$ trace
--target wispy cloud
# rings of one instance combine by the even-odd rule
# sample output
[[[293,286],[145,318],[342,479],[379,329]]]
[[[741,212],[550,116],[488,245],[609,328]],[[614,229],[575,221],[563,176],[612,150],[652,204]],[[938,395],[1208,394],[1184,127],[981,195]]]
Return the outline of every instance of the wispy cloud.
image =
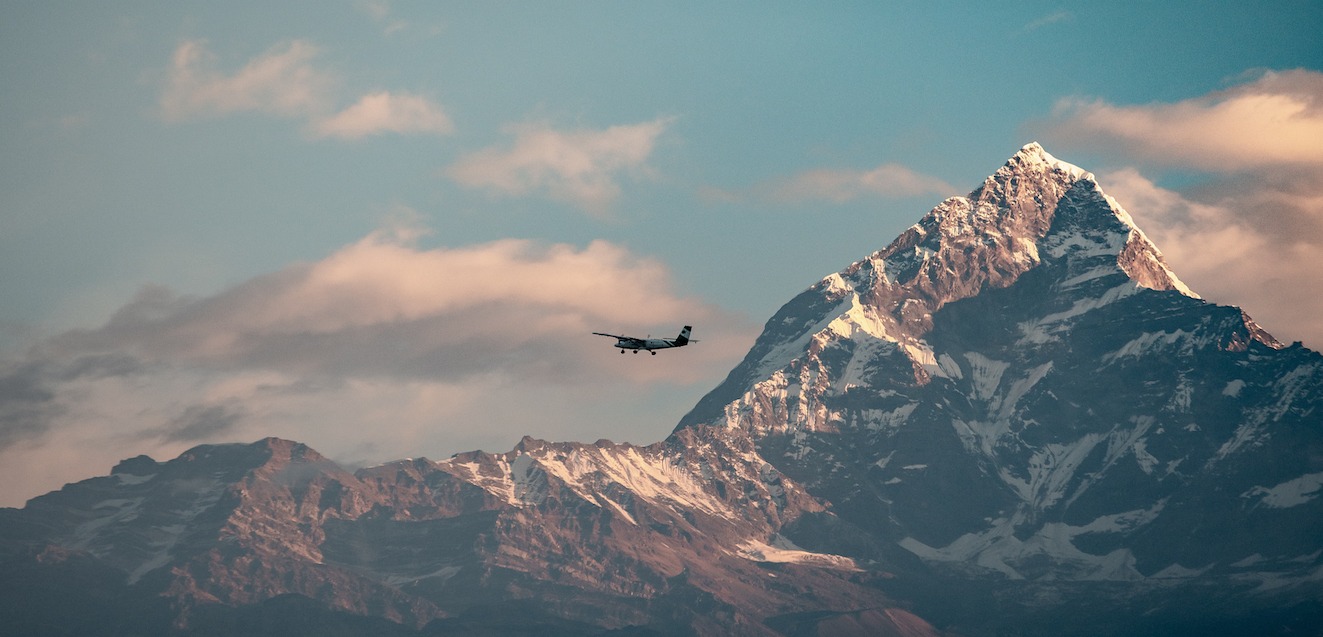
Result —
[[[447,134],[453,131],[453,123],[442,107],[431,100],[405,92],[380,91],[364,95],[347,108],[334,113],[341,81],[335,73],[315,64],[320,49],[309,42],[297,40],[275,47],[249,61],[237,71],[226,73],[218,69],[218,60],[203,41],[186,41],[177,48],[159,103],[162,116],[175,121],[198,117],[219,116],[243,112],[257,112],[304,121],[310,134],[316,137],[355,139],[382,133],[411,134]]]
[[[392,36],[409,31],[417,31],[422,30],[428,35],[437,35],[445,29],[438,25],[423,29],[419,29],[410,21],[397,17],[391,2],[387,0],[360,0],[355,3],[356,8],[370,16],[381,28],[383,33],[387,36]]]
[[[255,111],[290,117],[308,117],[324,112],[330,105],[336,81],[332,75],[315,67],[312,62],[320,52],[317,47],[307,42],[297,40],[274,47],[253,59],[236,72],[228,75],[217,69],[217,60],[204,41],[186,41],[176,48],[165,88],[160,99],[161,112],[169,119],[174,119]]]
[[[311,128],[317,136],[356,139],[370,135],[385,132],[404,134],[413,133],[446,134],[453,132],[453,124],[449,116],[435,103],[419,96],[407,94],[394,94],[384,91],[363,96],[358,102],[341,112],[313,123]]]
[[[922,174],[900,164],[888,163],[869,170],[831,169],[810,170],[780,181],[767,184],[761,189],[771,199],[796,201],[811,200],[823,200],[840,203],[866,197],[907,197],[929,194],[948,195],[958,192],[954,187],[940,179]]]
[[[867,170],[833,168],[829,169],[814,169],[764,182],[743,191],[708,189],[705,194],[710,199],[730,201],[755,200],[768,203],[800,203],[808,201],[824,201],[838,204],[865,198],[901,198],[932,194],[944,196],[956,193],[957,189],[941,179],[920,173],[900,164],[887,163]]]
[[[40,361],[29,361],[0,367],[0,449],[6,448],[22,440],[42,435],[51,421],[62,413],[63,409],[45,380],[49,371]]]
[[[216,439],[231,432],[242,417],[241,409],[230,406],[214,404],[210,405],[194,405],[187,408],[178,416],[172,419],[160,432],[166,442],[192,442]]]
[[[652,154],[659,138],[673,120],[669,117],[637,124],[613,126],[603,130],[583,129],[568,131],[557,130],[545,124],[529,124],[511,128],[516,140],[510,148],[488,148],[463,158],[449,167],[447,174],[459,184],[511,196],[543,196],[573,204],[595,214],[604,214],[620,194],[621,174],[645,174],[649,171],[646,163]]]
[[[1023,27],[1022,32],[1027,33],[1033,32],[1054,24],[1069,22],[1074,20],[1074,14],[1066,10],[1059,10],[1034,20],[1030,22]]]
[[[354,3],[355,7],[367,14],[377,21],[385,21],[390,17],[392,10],[390,0],[358,0]]]

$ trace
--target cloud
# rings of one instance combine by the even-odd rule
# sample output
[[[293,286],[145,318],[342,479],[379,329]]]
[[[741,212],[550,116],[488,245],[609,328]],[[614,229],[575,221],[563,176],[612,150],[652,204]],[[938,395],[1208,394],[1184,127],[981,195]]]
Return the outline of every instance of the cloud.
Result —
[[[1022,32],[1027,33],[1035,31],[1051,25],[1074,20],[1074,14],[1065,10],[1059,10],[1032,21],[1023,27]]]
[[[38,438],[48,432],[57,420],[69,413],[70,401],[59,393],[59,388],[72,382],[110,377],[131,377],[141,371],[140,363],[132,356],[121,353],[92,353],[82,352],[67,356],[61,355],[50,356],[51,352],[39,350],[38,354],[25,360],[0,360],[0,451],[22,441]]]
[[[761,183],[742,192],[709,188],[704,190],[703,197],[714,201],[737,202],[751,199],[768,203],[799,203],[809,201],[825,201],[839,204],[865,198],[896,198],[920,196],[930,194],[949,195],[959,191],[941,179],[922,174],[897,163],[887,163],[868,170],[844,169],[815,169]]]
[[[763,185],[760,189],[769,200],[785,201],[823,200],[838,203],[842,203],[866,197],[908,197],[929,194],[948,195],[958,191],[954,187],[939,179],[921,174],[899,164],[888,163],[866,171],[843,169],[820,169],[807,171],[783,180]]]
[[[387,36],[394,36],[403,32],[415,29],[415,25],[406,20],[395,17],[392,3],[387,0],[358,0],[354,4],[356,8],[371,17],[382,29],[383,34]],[[445,29],[441,26],[434,26],[425,30],[428,35],[437,35]]]
[[[175,51],[165,88],[160,99],[160,108],[167,119],[176,120],[200,116],[210,116],[252,111],[290,117],[304,117],[323,112],[329,107],[336,82],[332,75],[313,66],[312,62],[320,50],[310,43],[298,40],[276,46],[250,61],[235,73],[227,75],[216,69],[217,58],[207,49],[205,41],[183,42]]]
[[[143,453],[166,459],[199,442],[248,441],[273,434],[306,442],[334,458],[375,462],[426,454],[438,457],[469,449],[506,450],[525,434],[563,440],[608,438],[648,443],[665,436],[702,391],[714,386],[751,345],[757,325],[676,292],[665,265],[602,240],[585,246],[509,240],[452,248],[419,248],[425,229],[403,226],[380,230],[314,262],[294,264],[203,297],[181,296],[161,287],[147,286],[100,326],[47,337],[11,360],[0,360],[0,504],[12,505],[41,491],[106,470],[119,459]],[[671,356],[622,356],[593,331],[670,335],[684,324],[694,324],[702,343]]]
[[[40,436],[48,430],[54,418],[62,412],[62,407],[56,400],[55,394],[47,384],[39,364],[28,363],[16,365],[0,374],[0,449],[7,448],[20,441]]]
[[[358,102],[338,114],[322,119],[311,125],[316,136],[355,139],[382,132],[405,133],[450,134],[453,130],[452,121],[440,106],[424,98],[408,94],[394,94],[384,91],[363,96]]]
[[[1060,99],[1044,128],[1048,136],[1073,145],[1106,148],[1162,166],[1191,168],[1224,174],[1249,170],[1309,167],[1313,169],[1323,168],[1323,73],[1306,70],[1264,73],[1257,80],[1204,96],[1174,103],[1119,107],[1101,100],[1076,97]]]
[[[224,405],[193,405],[168,423],[162,432],[165,440],[191,442],[215,439],[234,430],[236,424],[243,415],[240,411]]]
[[[1293,239],[1278,234],[1272,226],[1246,216],[1235,198],[1218,201],[1196,201],[1177,191],[1162,188],[1132,167],[1099,174],[1104,189],[1121,203],[1164,254],[1168,263],[1191,288],[1212,302],[1239,306],[1278,338],[1286,342],[1301,340],[1313,349],[1323,347],[1323,327],[1316,318],[1323,313],[1323,278],[1319,277],[1318,264],[1323,263],[1323,243],[1318,234]]]
[[[647,173],[646,163],[654,149],[658,138],[671,123],[670,117],[637,124],[612,126],[604,130],[579,130],[564,132],[537,123],[511,128],[516,138],[510,149],[488,148],[463,158],[449,167],[447,174],[459,184],[511,196],[539,195],[570,203],[596,214],[603,214],[620,194],[619,176],[621,172]]]
[[[1316,264],[1323,263],[1323,143],[1323,73],[1306,70],[1259,73],[1247,81],[1224,90],[1171,103],[1120,105],[1075,97],[1059,101],[1050,119],[1034,125],[1051,145],[1100,153],[1120,168],[1099,172],[1105,189],[1122,203],[1158,244],[1182,279],[1211,301],[1241,306],[1281,340],[1303,340],[1315,349],[1323,345],[1323,333],[1316,319],[1323,307],[1323,283]],[[1160,185],[1174,171],[1176,187]]]
[[[390,2],[386,0],[359,0],[353,4],[356,8],[368,14],[376,21],[385,21],[390,17],[392,10]]]
[[[657,320],[675,322],[699,309],[696,303],[674,297],[665,268],[655,261],[635,257],[622,248],[599,240],[582,249],[563,244],[545,245],[523,240],[503,240],[464,248],[421,250],[410,244],[415,233],[389,230],[375,233],[315,263],[296,265],[249,281],[211,297],[196,299],[179,297],[161,288],[146,288],[98,330],[69,332],[52,340],[51,346],[74,352],[128,351],[147,360],[175,361],[218,368],[246,368],[329,375],[350,373],[406,377],[458,377],[502,365],[509,372],[518,360],[537,367],[539,357],[522,354],[566,350],[551,337],[582,332],[598,322],[636,324]]]
[[[454,124],[442,107],[428,99],[405,92],[379,91],[361,96],[354,104],[333,113],[340,82],[335,74],[313,64],[321,51],[311,43],[296,40],[272,48],[230,75],[217,70],[217,60],[203,41],[186,41],[176,49],[159,105],[164,118],[174,121],[197,117],[226,115],[243,112],[256,112],[305,121],[308,133],[315,137],[354,140],[381,133],[412,134],[450,134]]]
[[[1190,184],[1182,188],[1183,195],[1193,201],[1212,203],[1242,224],[1253,227],[1257,232],[1283,245],[1302,243],[1323,246],[1323,166],[1316,170],[1300,169],[1285,169],[1246,173]]]

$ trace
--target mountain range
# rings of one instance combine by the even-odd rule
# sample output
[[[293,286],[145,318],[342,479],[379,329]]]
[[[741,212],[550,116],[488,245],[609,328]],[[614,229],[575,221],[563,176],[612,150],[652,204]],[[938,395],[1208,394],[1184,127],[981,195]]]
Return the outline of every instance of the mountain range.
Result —
[[[649,446],[524,440],[507,453],[470,452],[437,462],[419,457],[350,472],[301,443],[271,438],[248,444],[201,445],[172,460],[127,458],[107,476],[89,478],[0,513],[0,624],[27,635],[103,634],[438,635],[448,634],[901,635],[1323,634],[1323,355],[1277,341],[1239,308],[1204,301],[1181,281],[1119,203],[1104,193],[1093,175],[1030,143],[967,196],[946,199],[886,247],[817,282],[771,316],[749,354],[663,440]]]

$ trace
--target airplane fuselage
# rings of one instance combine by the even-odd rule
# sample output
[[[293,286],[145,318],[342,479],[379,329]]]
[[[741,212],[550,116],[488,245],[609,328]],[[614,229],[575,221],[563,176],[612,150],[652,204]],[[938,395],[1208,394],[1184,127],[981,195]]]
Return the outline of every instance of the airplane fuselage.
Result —
[[[619,339],[615,345],[618,348],[632,350],[652,350],[669,348],[678,346],[673,339]]]

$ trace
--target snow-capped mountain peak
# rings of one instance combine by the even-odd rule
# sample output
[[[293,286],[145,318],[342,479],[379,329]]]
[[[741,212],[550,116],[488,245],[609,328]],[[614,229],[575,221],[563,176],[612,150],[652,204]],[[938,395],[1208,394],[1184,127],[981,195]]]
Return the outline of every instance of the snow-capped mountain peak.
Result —
[[[823,384],[828,376],[804,364],[820,351],[845,348],[843,370],[830,381],[842,389],[868,381],[860,375],[875,367],[909,367],[919,383],[957,373],[958,366],[944,360],[928,341],[935,315],[950,304],[1009,287],[1031,272],[1051,290],[1055,310],[1022,326],[1025,343],[1048,341],[1085,315],[1147,289],[1198,298],[1166,264],[1161,253],[1118,202],[1103,191],[1093,174],[1053,156],[1038,144],[1030,142],[967,196],[947,198],[883,249],[822,280],[787,304],[773,317],[744,361],[681,422],[681,427],[700,422],[733,424],[747,419],[756,400],[748,390],[798,393]],[[1255,325],[1248,336],[1270,346],[1280,345]],[[810,429],[825,425],[821,414],[805,413],[803,421]]]
[[[1093,179],[1093,174],[1075,165],[1057,158],[1051,154],[1039,143],[1035,141],[1025,145],[1000,168],[996,173],[1036,170],[1056,172],[1063,174],[1072,180],[1084,178]]]

